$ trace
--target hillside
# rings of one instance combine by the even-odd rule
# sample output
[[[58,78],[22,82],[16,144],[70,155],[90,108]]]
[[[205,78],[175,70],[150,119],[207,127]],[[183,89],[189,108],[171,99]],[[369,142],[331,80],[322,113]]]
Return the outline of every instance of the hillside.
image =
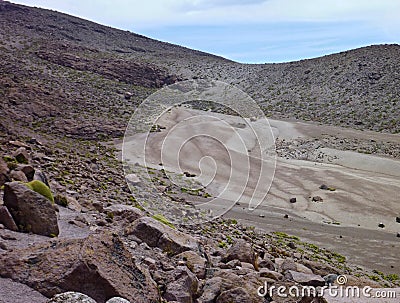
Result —
[[[152,89],[184,79],[198,78],[215,79],[237,85],[259,102],[267,116],[307,120],[328,124],[393,133],[399,132],[400,94],[400,45],[380,45],[367,47],[314,59],[278,64],[240,64],[209,54],[154,40],[132,33],[111,28],[56,12],[10,4],[3,1],[0,5],[1,96],[10,102],[7,108],[14,108],[7,116],[37,128],[66,133],[74,136],[118,136],[130,114],[129,108],[151,93]],[[61,125],[52,123],[54,116],[60,116],[60,109],[66,122]],[[99,118],[113,120],[106,126],[96,122]],[[68,124],[76,119],[80,120],[80,130]],[[133,99],[126,101],[124,93],[133,91]],[[26,99],[30,100],[30,105],[25,104]],[[96,134],[91,127],[97,127]]]

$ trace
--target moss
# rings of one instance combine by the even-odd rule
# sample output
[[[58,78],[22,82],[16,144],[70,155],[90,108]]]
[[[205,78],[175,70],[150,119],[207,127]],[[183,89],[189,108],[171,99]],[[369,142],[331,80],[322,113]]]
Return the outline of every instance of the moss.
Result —
[[[175,226],[164,217],[164,216],[160,214],[156,214],[151,217],[158,221],[174,229],[175,229]]]
[[[111,219],[112,221],[114,218],[114,213],[112,212],[108,212],[107,214],[107,218]]]
[[[221,241],[218,243],[218,247],[223,248],[225,248],[227,245],[227,243],[223,241]]]
[[[27,187],[36,192],[47,198],[49,200],[54,204],[54,198],[49,187],[45,184],[42,182],[38,180],[34,180],[25,184]]]

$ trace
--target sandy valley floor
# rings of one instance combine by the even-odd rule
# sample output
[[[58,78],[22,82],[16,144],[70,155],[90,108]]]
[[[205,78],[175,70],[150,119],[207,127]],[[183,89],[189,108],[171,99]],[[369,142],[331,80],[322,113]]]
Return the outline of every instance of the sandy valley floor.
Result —
[[[189,172],[196,175],[196,179],[216,198],[207,203],[197,201],[197,207],[209,209],[218,215],[228,212],[225,216],[234,217],[268,231],[282,230],[346,255],[354,263],[371,268],[400,273],[398,258],[400,251],[400,238],[396,238],[396,233],[400,231],[400,225],[395,219],[400,213],[400,163],[398,159],[324,147],[307,150],[311,157],[279,156],[275,160],[273,138],[291,144],[292,140],[320,138],[327,135],[400,143],[400,136],[288,121],[269,120],[270,126],[263,120],[241,118],[183,108],[174,108],[155,123],[166,128],[152,134],[147,138],[145,134],[139,134],[124,140],[124,159],[132,163],[138,163],[160,168],[160,162],[167,171],[178,173]],[[320,189],[322,183],[335,190]],[[315,202],[311,198],[320,196],[323,201]],[[317,161],[312,161],[316,155],[321,155]],[[290,203],[290,198],[296,198],[296,203]],[[377,227],[382,222],[385,228]]]

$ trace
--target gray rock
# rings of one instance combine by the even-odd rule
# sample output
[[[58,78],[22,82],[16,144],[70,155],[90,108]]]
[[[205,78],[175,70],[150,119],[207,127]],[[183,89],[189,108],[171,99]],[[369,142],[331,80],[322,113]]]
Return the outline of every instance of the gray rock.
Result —
[[[4,183],[9,181],[9,179],[8,175],[9,169],[6,162],[1,158],[0,159],[0,185],[1,187]]]
[[[110,299],[105,303],[129,303],[131,302],[123,298],[119,297],[115,297]]]
[[[216,303],[243,303],[252,302],[252,298],[251,297],[244,288],[240,287],[237,287],[223,292],[219,295],[216,301]]]
[[[199,250],[199,244],[197,240],[190,236],[174,229],[150,217],[141,217],[132,223],[125,231],[127,235],[134,235],[151,247],[159,247],[171,255],[175,255],[190,250],[198,252]]]
[[[216,299],[219,295],[221,293],[221,289],[223,284],[223,279],[220,277],[214,277],[208,280],[207,280],[203,288],[203,292],[201,296],[198,300],[199,303],[214,303]]]
[[[226,254],[222,259],[222,262],[228,262],[236,259],[242,262],[246,262],[255,265],[256,256],[254,251],[250,243],[249,243],[243,239],[238,239],[228,250]]]
[[[186,262],[186,266],[195,274],[198,279],[204,279],[206,274],[206,259],[198,255],[196,252],[192,251],[186,251],[176,256],[178,257],[177,258],[185,261]]]
[[[18,228],[14,220],[8,210],[6,206],[2,205],[0,205],[0,223],[4,225],[5,227],[6,228],[13,231],[18,231]]]
[[[312,202],[323,202],[323,198],[319,196],[316,196],[312,197]]]
[[[400,216],[396,217],[396,222],[399,223],[400,223]]]
[[[50,188],[49,183],[46,176],[42,171],[36,170],[34,174],[33,180],[38,180],[42,182],[48,186],[49,186]]]
[[[276,267],[274,263],[275,262],[273,262],[269,259],[264,257],[264,259],[260,260],[258,263],[258,268],[266,268],[272,271],[275,271]]]
[[[48,303],[97,303],[97,302],[88,296],[78,292],[74,292],[70,291],[72,292],[67,292],[55,295],[51,299],[46,302]]]
[[[104,211],[108,212],[112,212],[115,220],[118,220],[123,219],[126,223],[130,223],[144,216],[143,212],[137,208],[133,206],[121,204],[115,204],[108,207],[104,208]]]
[[[25,174],[21,171],[18,171],[14,170],[10,172],[10,176],[11,180],[15,181],[28,182],[28,180]]]
[[[19,147],[13,154],[13,156],[17,161],[19,163],[27,164],[29,160],[29,156],[27,151],[25,147]]]
[[[193,298],[196,294],[198,289],[198,280],[194,274],[185,266],[179,266],[172,274],[175,280],[167,285],[163,298],[169,301],[176,301],[182,303],[190,303],[194,302]]]
[[[275,271],[272,271],[266,268],[261,268],[259,271],[259,273],[260,277],[271,278],[269,279],[277,280],[281,280],[283,279],[283,275]]]
[[[301,273],[296,271],[290,270],[288,270],[285,275],[286,280],[294,281],[302,285],[311,286],[316,286],[314,287],[320,286],[324,286],[325,284],[325,279],[320,276],[312,274]]]
[[[19,164],[16,170],[18,171],[22,171],[25,175],[28,181],[32,181],[35,173],[35,169],[30,165],[25,165]]]
[[[46,236],[56,236],[59,234],[59,230],[57,220],[57,215],[55,209],[50,201],[42,195],[31,190],[26,186],[18,182],[5,183],[4,200],[4,204],[8,209],[20,230]]]

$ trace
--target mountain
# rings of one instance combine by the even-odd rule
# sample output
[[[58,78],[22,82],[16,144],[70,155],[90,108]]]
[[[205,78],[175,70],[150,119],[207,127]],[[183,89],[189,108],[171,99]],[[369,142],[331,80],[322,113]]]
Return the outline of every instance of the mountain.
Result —
[[[400,105],[400,45],[374,45],[323,57],[295,62],[272,64],[240,64],[214,55],[151,39],[126,31],[115,29],[53,11],[17,5],[2,1],[0,5],[0,97],[5,101],[0,105],[2,111],[7,113],[5,118],[33,128],[65,134],[69,136],[91,138],[120,136],[133,109],[156,88],[185,79],[199,78],[220,80],[238,86],[258,102],[268,117],[289,118],[377,131],[396,133],[400,131],[399,119]]]

